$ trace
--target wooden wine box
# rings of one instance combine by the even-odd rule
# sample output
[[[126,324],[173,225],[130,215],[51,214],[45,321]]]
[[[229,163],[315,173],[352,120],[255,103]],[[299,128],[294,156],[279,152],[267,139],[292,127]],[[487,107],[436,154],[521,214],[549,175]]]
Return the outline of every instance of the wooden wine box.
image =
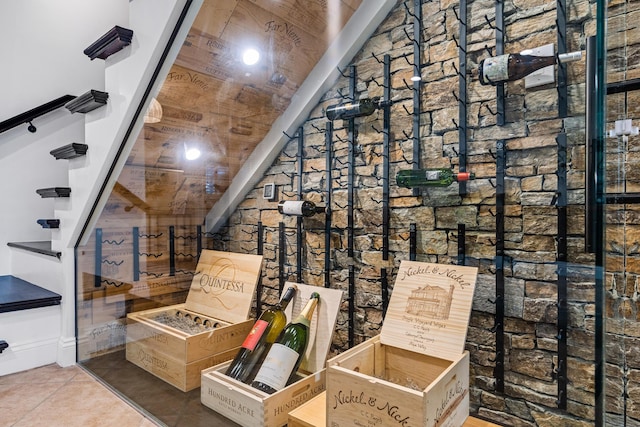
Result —
[[[296,283],[298,291],[286,310],[288,321],[294,320],[314,292],[321,294],[310,327],[311,336],[307,350],[297,373],[299,380],[270,395],[225,375],[230,362],[218,365],[202,372],[201,401],[207,407],[244,426],[261,427],[279,427],[287,424],[288,413],[325,390],[325,366],[335,327],[343,292],[339,290],[307,285]]]
[[[254,293],[261,272],[262,256],[207,250],[202,250],[185,303],[127,314],[126,359],[185,392],[200,386],[202,370],[233,358],[253,324],[248,318]],[[191,329],[181,330],[176,319],[185,322],[186,317],[197,323]],[[201,323],[208,326],[197,326]]]
[[[452,265],[443,265],[402,260],[380,334],[327,361],[327,384],[326,397],[327,425],[333,427],[369,426],[384,427],[461,427],[469,415],[469,354],[464,348],[477,275],[477,268]]]

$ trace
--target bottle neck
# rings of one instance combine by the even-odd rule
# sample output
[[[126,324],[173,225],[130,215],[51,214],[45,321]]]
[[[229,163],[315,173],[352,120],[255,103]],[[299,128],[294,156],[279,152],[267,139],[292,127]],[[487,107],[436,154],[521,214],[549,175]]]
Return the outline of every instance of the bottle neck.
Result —
[[[300,313],[296,318],[293,323],[299,323],[310,324],[314,311],[318,303],[319,298],[319,294],[314,292],[311,297],[311,298],[307,303]]]
[[[297,290],[297,288],[292,286],[286,290],[278,304],[281,308],[282,310],[286,309],[286,308],[294,296]]]

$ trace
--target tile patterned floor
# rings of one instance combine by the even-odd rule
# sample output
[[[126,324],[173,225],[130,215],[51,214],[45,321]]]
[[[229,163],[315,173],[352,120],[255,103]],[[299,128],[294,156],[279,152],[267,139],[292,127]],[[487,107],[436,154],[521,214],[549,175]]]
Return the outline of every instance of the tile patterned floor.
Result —
[[[143,415],[79,367],[75,366],[62,368],[55,364],[0,377],[0,427],[81,427],[154,427],[158,425]]]

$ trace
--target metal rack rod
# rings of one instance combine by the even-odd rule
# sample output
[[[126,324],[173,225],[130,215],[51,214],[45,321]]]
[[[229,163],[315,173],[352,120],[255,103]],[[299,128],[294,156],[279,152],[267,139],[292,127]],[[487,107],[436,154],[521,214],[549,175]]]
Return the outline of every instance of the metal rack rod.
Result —
[[[202,227],[201,225],[197,225],[196,230],[196,237],[197,235],[196,241],[197,247],[196,252],[197,250],[197,256],[196,261],[199,260],[203,247],[203,241],[202,243],[203,236]]]
[[[303,236],[302,232],[303,224],[303,218],[298,215],[296,222],[296,232],[297,249],[296,254],[297,258],[296,273],[298,283],[302,283],[302,270]],[[298,196],[301,201],[302,197],[303,186],[302,182],[303,174],[303,155],[304,141],[303,128],[301,127],[297,131],[298,137],[297,164],[298,168]]]
[[[459,172],[466,172],[467,168],[467,163],[466,159],[467,151],[467,69],[466,59],[467,39],[467,5],[466,0],[460,0],[459,7],[459,36],[458,47],[459,59],[458,72],[459,76],[458,103],[459,107],[458,112],[458,130],[459,148],[458,152],[459,164]],[[459,195],[463,196],[467,194],[467,185],[466,181],[459,182]]]
[[[504,303],[505,299],[504,264],[505,257],[504,246],[504,228],[505,186],[504,182],[506,161],[505,144],[504,140],[498,140],[497,145],[496,192],[496,271],[495,275],[496,282],[495,305],[496,303],[494,325],[492,330],[496,335],[496,349],[494,375],[495,381],[495,391],[499,393],[504,393],[504,357],[505,353],[504,332]]]
[[[413,154],[413,169],[420,169],[421,165],[420,134],[420,127],[421,105],[420,99],[421,93],[421,79],[415,79],[413,82],[413,114],[412,118]],[[414,17],[413,28],[414,33],[413,48],[414,76],[421,76],[422,54],[421,40],[422,28],[422,13],[421,0],[414,0],[414,4],[413,17]],[[413,188],[413,195],[417,197],[420,193],[420,188]]]
[[[567,228],[568,222],[567,211],[567,135],[563,131],[557,136],[558,148],[557,197],[558,218],[557,253],[557,299],[558,311],[557,322],[558,360],[556,368],[557,388],[557,404],[560,409],[567,409],[567,340],[568,318],[567,295]]]
[[[94,287],[97,288],[101,287],[102,275],[101,269],[102,265],[102,246],[103,232],[102,228],[96,228],[95,233],[95,245],[94,268]]]
[[[349,275],[348,298],[349,322],[348,329],[348,333],[349,349],[355,345],[355,280],[355,270],[353,265],[349,265]]]
[[[409,244],[410,242],[409,258],[412,262],[416,260],[417,246],[417,228],[415,223],[411,223],[410,226],[410,231]]]
[[[169,226],[169,267],[170,271],[169,276],[175,276],[176,269],[175,262],[175,226]]]
[[[256,289],[256,319],[260,316],[262,309],[261,305],[262,297],[263,286],[262,281],[262,273],[259,278],[258,283]],[[257,255],[264,255],[264,227],[262,222],[258,221],[257,225],[258,229],[257,244]]]
[[[348,236],[347,249],[349,258],[354,256],[354,194],[355,190],[354,186],[355,176],[355,146],[356,142],[355,127],[355,122],[353,117],[348,119],[348,153],[349,157],[348,164],[348,184],[347,195],[348,199],[347,214],[347,226]],[[355,103],[356,95],[356,66],[350,66],[349,83],[349,95],[351,100]]]
[[[496,56],[504,55],[504,35],[505,31],[504,16],[504,5],[503,0],[497,0],[495,6],[495,22],[496,44]],[[506,102],[505,97],[505,83],[498,83],[496,87],[497,117],[497,125],[501,126],[505,125],[505,106]]]
[[[286,250],[285,243],[286,245],[285,232],[285,226],[284,222],[279,222],[279,254],[278,258],[279,266],[279,294],[281,294],[283,290],[285,281],[285,264]]]
[[[559,117],[562,118],[567,117],[568,110],[567,65],[563,63],[558,63],[558,81],[557,85],[558,97],[558,107]],[[557,23],[557,54],[563,54],[567,52],[566,41],[566,33],[567,29],[566,14],[566,0],[557,0],[556,9],[557,15],[556,19]]]
[[[139,227],[133,227],[132,232],[132,249],[133,271],[133,281],[139,281],[140,272],[139,261],[140,252],[139,247]]]
[[[384,81],[383,118],[383,164],[382,179],[383,183],[382,208],[382,260],[388,260],[389,248],[390,199],[390,143],[391,121],[391,90],[390,55],[384,54],[384,67],[383,65]]]
[[[465,265],[466,251],[465,253],[466,239],[466,226],[463,222],[458,225],[458,235],[457,240],[458,246],[458,250],[457,265]]]
[[[331,208],[332,202],[332,189],[333,179],[332,175],[333,151],[333,146],[332,142],[333,138],[333,126],[331,121],[327,121],[325,129],[326,180],[325,225],[325,248],[324,271],[324,286],[329,289],[331,281],[331,240],[332,212]]]

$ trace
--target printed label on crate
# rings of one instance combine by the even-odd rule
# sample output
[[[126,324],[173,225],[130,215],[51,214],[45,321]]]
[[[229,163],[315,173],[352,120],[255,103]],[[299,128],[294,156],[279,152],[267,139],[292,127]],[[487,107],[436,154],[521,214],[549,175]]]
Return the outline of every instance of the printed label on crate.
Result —
[[[424,354],[433,355],[437,357],[454,358],[463,353],[477,275],[477,268],[453,265],[447,265],[407,261],[402,261],[397,276],[381,333],[381,343]]]
[[[201,254],[185,305],[189,310],[214,317],[232,323],[236,323],[247,319],[257,283],[261,272],[262,256],[209,250],[203,250]]]

